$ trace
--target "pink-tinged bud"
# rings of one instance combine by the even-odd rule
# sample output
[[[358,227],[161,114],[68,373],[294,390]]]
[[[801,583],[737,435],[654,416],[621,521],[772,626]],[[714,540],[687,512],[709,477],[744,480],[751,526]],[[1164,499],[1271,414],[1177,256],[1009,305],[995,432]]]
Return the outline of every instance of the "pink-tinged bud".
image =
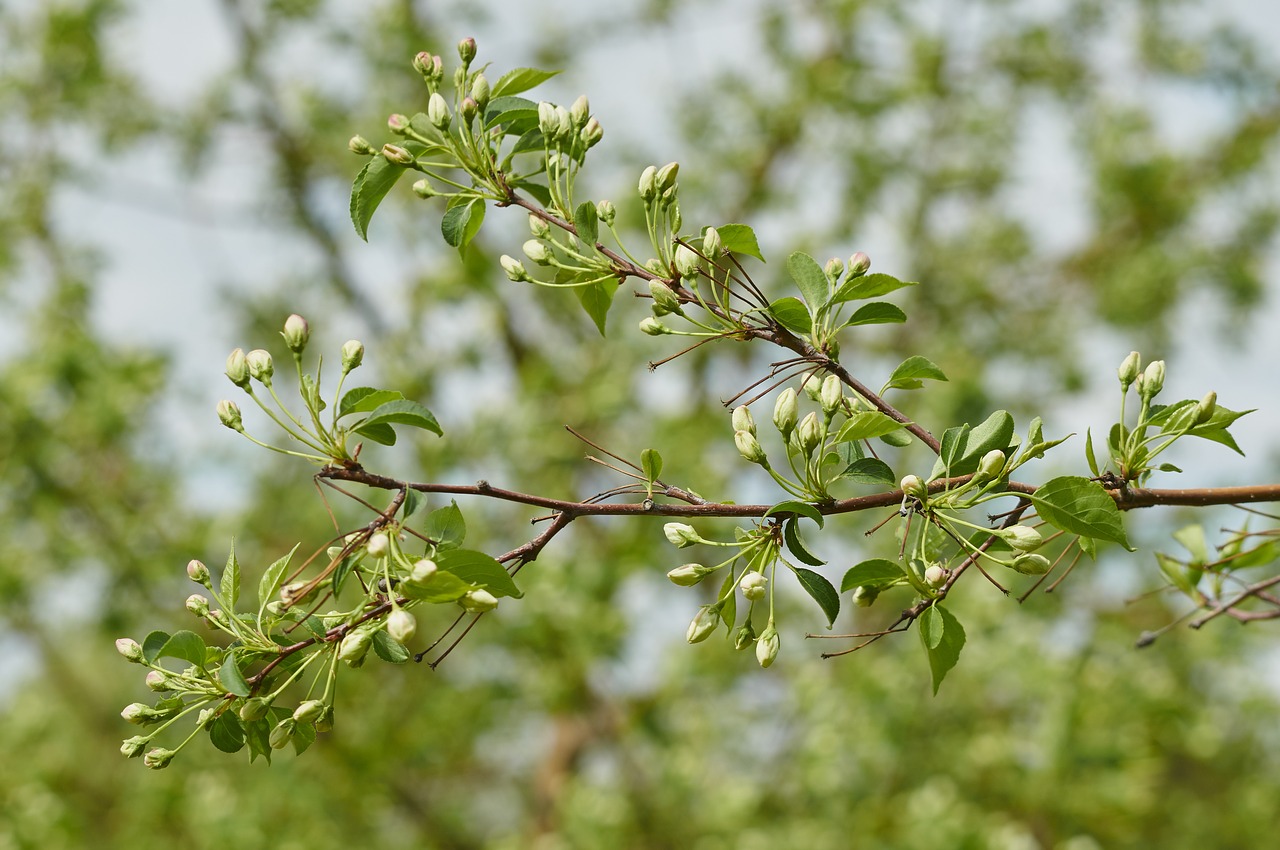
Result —
[[[144,763],[147,768],[159,770],[168,766],[176,754],[176,751],[157,747],[147,752],[144,756]]]
[[[830,258],[824,266],[824,272],[829,281],[833,284],[838,280],[844,272],[845,268],[844,262],[839,258]]]
[[[208,599],[200,594],[192,594],[187,599],[185,604],[186,610],[197,616],[203,617],[208,615],[210,608]]]
[[[473,98],[469,96],[462,100],[458,107],[459,112],[465,124],[470,124],[475,118],[479,111],[479,103]]]
[[[355,135],[349,140],[348,147],[351,152],[360,155],[369,156],[377,152],[365,138],[359,135]]]
[[[115,641],[116,648],[119,654],[128,661],[132,663],[141,663],[145,660],[142,648],[135,640],[128,638],[122,638]]]
[[[477,45],[474,38],[468,37],[458,42],[457,49],[460,57],[464,64],[468,64],[474,59],[477,54]]]
[[[165,692],[173,689],[170,682],[168,674],[159,670],[152,670],[145,678],[145,683],[149,689],[155,692]]]
[[[231,352],[226,361],[225,373],[232,383],[241,388],[247,388],[250,382],[250,376],[245,354],[241,348],[236,348]]]
[[[949,572],[943,567],[937,564],[933,564],[925,570],[924,577],[925,583],[932,588],[939,588],[946,582],[949,577]]]
[[[186,572],[190,580],[202,585],[208,586],[210,579],[210,573],[206,565],[202,562],[196,559],[191,559],[186,566]]]
[[[394,135],[405,135],[410,127],[410,120],[406,115],[396,113],[390,115],[387,122],[388,128]]]
[[[423,51],[417,53],[412,61],[412,67],[419,73],[425,76],[430,76],[432,69],[432,56],[429,52]]]
[[[386,160],[392,164],[407,167],[413,165],[415,161],[414,155],[406,149],[397,145],[386,143],[381,150],[381,154]],[[433,95],[433,97],[438,97],[438,95]]]
[[[309,340],[310,329],[306,319],[297,314],[292,314],[287,319],[281,334],[290,350],[296,354],[300,354],[305,348]]]
[[[869,269],[871,265],[871,259],[865,252],[855,252],[849,259],[847,270],[850,278],[855,278],[865,274]]]

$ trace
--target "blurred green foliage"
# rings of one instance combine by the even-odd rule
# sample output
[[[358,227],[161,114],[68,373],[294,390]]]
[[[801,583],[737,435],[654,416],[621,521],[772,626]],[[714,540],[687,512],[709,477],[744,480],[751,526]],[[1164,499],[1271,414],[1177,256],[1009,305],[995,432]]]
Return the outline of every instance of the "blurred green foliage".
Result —
[[[233,471],[243,481],[236,509],[213,515],[184,497],[201,465],[167,434],[194,427],[214,457],[230,436],[167,377],[173,352],[120,343],[93,318],[112,244],[88,244],[77,230],[77,207],[104,163],[167,161],[193,182],[233,167],[292,263],[271,278],[255,263],[233,266],[229,305],[243,344],[274,340],[282,317],[295,309],[331,338],[364,337],[382,381],[432,405],[448,436],[364,461],[402,475],[497,482],[559,496],[587,495],[611,484],[561,428],[567,423],[623,454],[660,447],[670,478],[720,499],[764,486],[737,460],[719,399],[735,393],[773,354],[734,347],[691,355],[650,375],[643,365],[672,352],[632,331],[644,305],[619,311],[606,350],[585,318],[551,335],[547,318],[577,307],[508,282],[496,266],[496,230],[461,262],[439,243],[437,215],[398,193],[362,245],[345,219],[345,191],[357,166],[344,144],[420,98],[408,58],[477,32],[483,57],[502,67],[525,63],[487,48],[483,32],[503,33],[505,9],[444,11],[393,1],[348,8],[311,2],[202,3],[228,48],[223,67],[177,104],[161,99],[128,59],[146,4],[87,0],[0,8],[0,325],[0,631],[7,656],[32,662],[0,668],[0,741],[10,767],[0,774],[0,847],[316,846],[596,848],[1265,846],[1280,808],[1275,686],[1268,684],[1268,632],[1218,625],[1133,652],[1133,637],[1174,617],[1156,600],[1125,608],[1115,591],[1148,563],[1104,564],[1020,608],[977,585],[955,600],[970,637],[966,656],[935,700],[913,637],[828,663],[789,630],[782,662],[766,672],[719,641],[688,649],[680,638],[698,602],[662,578],[679,560],[654,523],[579,522],[520,577],[528,596],[485,621],[438,671],[371,665],[344,678],[335,728],[301,760],[251,766],[204,748],[161,774],[120,758],[118,706],[146,695],[110,640],[181,624],[187,558],[221,563],[231,535],[250,574],[296,543],[331,533],[305,468],[260,458]],[[1102,323],[1141,347],[1177,336],[1176,308],[1199,290],[1241,315],[1263,295],[1261,268],[1276,228],[1277,72],[1245,28],[1205,27],[1208,4],[1088,2],[931,4],[847,0],[762,7],[751,13],[751,72],[693,79],[647,121],[680,128],[687,220],[758,222],[774,251],[878,252],[867,234],[886,234],[905,265],[885,270],[925,282],[912,293],[910,324],[847,361],[871,363],[923,352],[953,378],[927,398],[938,421],[1035,406],[1079,386],[1080,332]],[[583,78],[649,68],[661,39],[696,17],[711,38],[728,3],[651,4],[554,16],[505,38]],[[1048,114],[1080,183],[1081,233],[1065,248],[1016,199],[1021,158]],[[530,511],[503,505],[466,505],[470,537],[496,552],[526,540]],[[1171,141],[1146,87],[1181,91],[1215,117],[1194,141]],[[620,137],[604,122],[622,210],[645,157],[667,160],[660,140]],[[1011,362],[1038,376],[1037,395],[1009,397],[989,378]],[[841,570],[869,550],[858,521],[828,550]],[[575,28],[620,57],[610,69],[583,68]],[[873,629],[894,599],[837,625]],[[198,369],[217,383],[220,361]]]

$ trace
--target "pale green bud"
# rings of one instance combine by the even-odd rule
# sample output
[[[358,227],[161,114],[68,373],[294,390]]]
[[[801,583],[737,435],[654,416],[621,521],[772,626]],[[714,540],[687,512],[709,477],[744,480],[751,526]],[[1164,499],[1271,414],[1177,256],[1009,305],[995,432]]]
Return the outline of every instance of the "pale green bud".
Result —
[[[438,566],[433,560],[424,558],[417,561],[412,566],[409,578],[410,583],[417,585],[425,585],[434,577],[438,570]]]
[[[656,179],[657,170],[655,166],[648,166],[643,171],[639,180],[638,191],[643,201],[648,202],[652,201],[658,194]]]
[[[241,720],[248,722],[260,719],[266,716],[271,705],[270,701],[259,697],[246,699],[237,712]]]
[[[544,101],[538,104],[539,128],[542,133],[548,140],[552,140],[557,135],[559,128],[559,123],[554,104]]]
[[[927,487],[921,478],[916,475],[907,475],[900,480],[900,488],[904,494],[922,500],[927,499],[928,493]]]
[[[839,407],[843,398],[843,388],[838,376],[832,374],[826,376],[822,383],[820,390],[820,402],[823,412],[828,416],[832,416]]]
[[[362,342],[358,340],[349,340],[342,346],[341,353],[343,374],[348,373],[361,365],[365,350]]]
[[[997,534],[1012,548],[1022,552],[1030,552],[1039,548],[1044,542],[1042,536],[1036,529],[1022,525],[1015,525],[1005,529]]]
[[[745,649],[754,643],[756,639],[753,627],[749,621],[737,630],[735,637],[735,649],[740,651]]]
[[[597,202],[597,215],[601,222],[608,226],[612,226],[616,218],[616,208],[612,201],[606,199]]]
[[[459,600],[459,604],[469,613],[484,613],[495,609],[499,604],[497,598],[485,590],[481,589],[468,592]]]
[[[287,745],[296,733],[297,722],[291,717],[279,722],[271,731],[269,735],[269,746],[273,749],[280,749]]]
[[[405,135],[409,129],[410,125],[410,119],[403,114],[393,113],[388,118],[387,125],[390,132],[396,135]]]
[[[333,724],[334,711],[332,705],[328,705],[320,717],[315,721],[314,725],[317,732],[327,732],[332,730]]]
[[[749,408],[744,405],[735,408],[732,413],[732,424],[735,430],[745,431],[754,436],[757,432],[756,426]]]
[[[1195,424],[1198,425],[1208,422],[1213,416],[1216,410],[1216,400],[1217,396],[1215,391],[1209,391],[1201,400],[1198,404],[1196,413]]]
[[[488,105],[491,95],[491,87],[487,79],[483,73],[479,73],[473,80],[470,92],[470,96],[480,108],[484,108]]]
[[[845,268],[844,262],[839,258],[830,258],[824,266],[824,272],[829,281],[834,284],[844,272]]]
[[[348,141],[348,147],[351,152],[360,155],[372,155],[377,152],[368,141],[368,140],[359,135],[355,135]]]
[[[737,430],[734,437],[735,444],[741,455],[749,462],[763,465],[767,459],[766,455],[756,436],[744,430]]]
[[[387,619],[387,634],[400,643],[407,643],[416,634],[416,619],[411,612],[398,608],[391,612]]]
[[[158,670],[152,670],[147,675],[144,680],[147,687],[154,692],[160,693],[173,690],[173,686],[170,680],[169,674],[164,671]]]
[[[570,109],[570,114],[572,122],[574,126],[579,128],[584,127],[590,116],[590,110],[588,98],[583,94],[575,100]]]
[[[603,130],[601,125],[597,119],[593,117],[586,122],[580,133],[580,137],[587,148],[593,147],[601,141],[603,137]]]
[[[465,125],[470,125],[475,118],[479,110],[479,106],[474,98],[468,96],[463,99],[458,108],[461,116]]]
[[[438,194],[427,178],[422,178],[414,182],[411,187],[414,194],[423,199],[430,199]]]
[[[762,668],[769,668],[776,660],[780,647],[780,638],[775,628],[770,624],[760,636],[756,644],[756,654],[758,662]]]
[[[431,95],[429,99],[426,114],[431,125],[442,132],[447,131],[451,122],[450,112],[446,99],[437,92]],[[402,162],[398,164],[407,165],[411,162]],[[384,146],[384,157],[386,149]]]
[[[652,307],[655,315],[660,316],[673,313],[678,314],[683,313],[678,296],[667,284],[660,280],[649,280],[649,289],[653,303]]]
[[[873,605],[880,592],[879,588],[872,586],[857,586],[854,591],[852,597],[856,605],[860,607],[869,607]]]
[[[366,544],[366,550],[369,556],[380,558],[386,556],[390,550],[390,540],[388,535],[383,532],[378,532],[371,535]]]
[[[555,107],[556,114],[557,130],[556,136],[558,141],[563,141],[570,137],[574,130],[572,119],[568,110],[562,104]]]
[[[209,611],[209,600],[201,594],[192,594],[187,599],[185,605],[186,609],[191,613],[201,617],[206,616]]]
[[[504,254],[500,258],[500,263],[507,277],[511,280],[517,282],[523,282],[529,280],[530,276],[522,263],[514,258]]]
[[[663,277],[669,273],[669,270],[664,267],[662,262],[657,258],[648,258],[643,264],[645,269],[659,277]]]
[[[371,644],[372,638],[368,631],[356,630],[347,633],[340,644],[338,658],[354,667],[358,667],[363,662]]]
[[[847,271],[850,278],[855,278],[864,275],[869,269],[871,265],[871,259],[865,252],[855,252],[849,259]]]
[[[397,145],[386,143],[381,150],[381,154],[389,163],[403,167],[411,166],[415,160],[414,155],[406,149]]]
[[[720,614],[719,609],[711,606],[702,606],[689,625],[686,636],[687,642],[691,644],[700,642],[708,638],[714,631],[720,621]]]
[[[149,706],[139,702],[128,704],[121,712],[121,717],[128,722],[134,725],[145,725],[150,722],[153,722],[161,718],[162,714]]]
[[[292,352],[300,354],[305,348],[309,340],[310,327],[305,319],[297,314],[291,314],[287,319],[281,334],[285,341],[287,346]]]
[[[226,361],[225,373],[232,383],[239,387],[244,388],[248,387],[250,382],[250,376],[245,354],[241,348],[236,348],[229,355]]]
[[[142,754],[143,750],[150,739],[142,736],[134,736],[123,741],[120,750],[121,754],[128,758],[134,758]]]
[[[807,396],[814,402],[821,402],[821,391],[823,379],[819,377],[817,373],[809,374],[801,386]]]
[[[798,415],[798,395],[795,389],[788,387],[777,398],[773,414],[773,421],[777,429],[785,439],[789,438],[791,433],[796,427]]]
[[[981,482],[998,478],[1002,472],[1006,462],[1006,456],[1004,452],[998,449],[993,449],[985,454],[980,461],[979,467],[974,476],[975,480]]]
[[[700,256],[686,245],[682,244],[677,247],[674,257],[675,269],[682,278],[692,278],[698,275],[700,267]]]
[[[671,570],[667,574],[668,579],[676,585],[687,587],[697,585],[709,571],[704,565],[696,563],[689,563]]]
[[[193,559],[186,565],[186,572],[190,580],[204,586],[208,586],[210,581],[210,573],[206,565],[197,559]]]
[[[246,353],[246,361],[250,375],[254,379],[259,381],[265,385],[269,386],[273,375],[273,361],[271,355],[263,349],[256,349]]]
[[[924,575],[924,580],[927,585],[932,588],[939,588],[946,582],[949,577],[949,573],[945,568],[938,564],[933,564],[926,569]]]
[[[763,598],[766,593],[768,581],[767,577],[758,572],[748,572],[740,579],[739,584],[743,597],[748,600],[755,601]]]
[[[168,766],[176,754],[176,751],[164,748],[156,747],[147,752],[144,756],[144,763],[147,768],[159,770]]]
[[[277,599],[270,602],[265,606],[265,611],[269,614],[277,617],[282,616],[289,606],[286,600]],[[294,583],[301,587],[304,583]],[[282,596],[284,592],[282,589]]]
[[[1042,575],[1049,571],[1051,564],[1047,558],[1038,554],[1023,554],[1016,557],[1011,564],[1012,569],[1020,573],[1028,575]]]
[[[1154,398],[1162,390],[1165,379],[1165,364],[1163,360],[1159,360],[1150,362],[1143,373],[1143,381],[1140,391],[1146,399]]]
[[[671,162],[659,169],[656,174],[656,185],[658,192],[664,193],[673,188],[676,184],[679,168],[678,162]]]
[[[655,336],[673,333],[672,329],[666,326],[656,318],[652,317],[645,317],[639,324],[639,329],[644,333],[648,335]]]
[[[325,705],[324,701],[312,699],[301,703],[292,715],[292,719],[298,723],[312,723],[316,720],[324,713]]]
[[[132,663],[142,663],[144,660],[144,656],[141,646],[134,640],[130,638],[122,638],[115,641],[115,646],[119,654],[128,661]]]
[[[548,266],[553,258],[553,254],[546,244],[534,238],[523,243],[522,250],[529,259],[538,265],[543,266]]]
[[[663,529],[666,539],[678,548],[685,548],[700,543],[702,539],[690,524],[676,522],[665,523]]]
[[[1139,352],[1133,350],[1125,359],[1117,370],[1117,374],[1123,390],[1127,390],[1134,383],[1138,376],[1141,368],[1141,360]]]
[[[533,236],[538,239],[546,239],[550,234],[551,229],[548,222],[540,216],[530,213],[528,219],[530,231]]]
[[[807,456],[812,454],[822,441],[822,428],[816,413],[811,411],[799,424],[797,431],[797,435],[799,446],[803,454]]]
[[[718,231],[715,227],[708,227],[705,231],[703,237],[703,254],[707,257],[713,260],[718,257],[724,252],[723,241]]]

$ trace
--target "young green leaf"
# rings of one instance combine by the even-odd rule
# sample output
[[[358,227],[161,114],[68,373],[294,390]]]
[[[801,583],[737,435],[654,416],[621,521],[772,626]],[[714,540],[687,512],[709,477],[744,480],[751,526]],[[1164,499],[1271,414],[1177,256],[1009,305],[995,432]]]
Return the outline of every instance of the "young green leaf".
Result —
[[[886,302],[872,302],[859,308],[842,327],[847,327],[874,324],[893,323],[902,323],[906,321],[906,315],[900,308],[893,304]]]
[[[881,394],[890,389],[920,389],[923,385],[923,380],[932,380],[945,382],[949,380],[938,366],[923,356],[915,355],[902,362],[893,372],[881,390]]]
[[[221,577],[220,586],[220,597],[221,603],[227,610],[229,616],[233,615],[238,600],[240,588],[240,566],[235,556],[233,543]]]
[[[245,730],[239,718],[234,711],[226,710],[216,716],[209,727],[209,734],[212,744],[221,751],[227,753],[236,753],[245,746]]]
[[[755,257],[765,263],[754,230],[748,225],[735,223],[722,225],[717,228],[724,248],[732,252]]]
[[[397,437],[394,430],[391,425],[383,423],[365,426],[367,425],[361,424],[355,428],[355,432],[366,438],[378,443],[389,446],[395,445]]]
[[[574,224],[578,237],[585,246],[594,247],[598,240],[598,214],[596,205],[590,201],[584,201],[574,210]]]
[[[808,335],[812,329],[812,320],[808,309],[803,302],[796,298],[788,296],[773,301],[769,307],[769,312],[783,327],[792,332],[801,335]]]
[[[846,421],[837,434],[835,442],[839,443],[864,440],[885,435],[904,428],[903,424],[893,419],[880,411],[862,411],[855,414]]]
[[[524,67],[510,70],[501,76],[491,87],[491,98],[496,100],[504,96],[513,95],[533,88],[557,75],[560,71],[546,71],[538,69]]]
[[[259,622],[268,603],[274,598],[276,590],[287,568],[288,564],[300,545],[298,542],[289,553],[272,563],[263,574],[259,582],[258,589],[259,611]]]
[[[355,429],[358,433],[365,433],[367,428],[377,425],[402,424],[430,431],[443,437],[443,432],[432,413],[422,405],[412,400],[401,399],[382,404],[371,412],[370,416]]]
[[[830,294],[830,284],[822,268],[813,257],[803,252],[797,251],[788,256],[787,265],[788,273],[797,286],[808,306],[810,314],[816,314],[826,304]]]
[[[853,300],[861,300],[880,296],[894,291],[902,287],[919,285],[915,281],[903,281],[886,274],[876,273],[846,281],[836,292],[832,299],[832,303],[842,303]]]
[[[922,616],[920,634],[928,656],[933,682],[933,692],[936,697],[940,685],[947,674],[956,664],[966,639],[965,632],[958,620],[946,609],[936,603],[925,611],[937,611],[936,615],[930,619]],[[931,623],[926,630],[926,622]]]
[[[1065,476],[1053,479],[1040,486],[1030,498],[1041,518],[1055,527],[1072,534],[1116,542],[1133,552],[1125,534],[1119,509],[1100,483],[1081,477]]]
[[[417,512],[421,505],[425,503],[425,497],[418,491],[410,488],[405,491],[405,498],[402,506],[401,515],[403,520],[407,520]]]
[[[936,605],[925,609],[919,620],[920,635],[926,649],[930,651],[937,649],[942,640],[945,628],[942,614]]]
[[[161,651],[169,641],[170,637],[169,633],[160,630],[156,630],[149,633],[144,639],[142,646],[144,660],[149,665],[153,664],[160,655]]]
[[[353,413],[372,411],[383,404],[405,398],[400,391],[385,390],[369,387],[356,387],[345,392],[339,403],[338,419]]]
[[[661,473],[663,465],[663,459],[656,449],[649,448],[642,451],[640,456],[642,469],[647,482],[651,484],[657,480]]]
[[[840,473],[840,477],[861,484],[884,485],[893,485],[897,480],[892,469],[885,462],[878,459],[869,457],[856,460],[851,463]]]
[[[453,574],[463,581],[478,585],[486,589],[495,596],[508,596],[520,599],[523,595],[509,575],[499,562],[487,554],[472,550],[454,549],[439,554],[436,560],[439,569]],[[439,578],[438,574],[427,586],[431,586]]]
[[[819,605],[828,619],[828,630],[832,627],[839,613],[840,607],[840,599],[834,588],[827,579],[814,571],[802,568],[794,568],[795,573],[801,585]]]
[[[812,520],[821,528],[824,524],[824,519],[818,508],[804,502],[788,500],[773,505],[763,516],[767,517],[790,513],[806,517]]]
[[[441,226],[443,238],[447,244],[460,250],[464,249],[479,231],[485,216],[485,205],[482,199],[473,199],[468,202],[455,204],[448,209],[443,217]]]
[[[234,652],[228,651],[219,672],[219,679],[222,685],[228,692],[241,697],[246,697],[250,695],[251,691],[240,670]]]
[[[807,548],[799,534],[798,527],[798,519],[791,519],[783,523],[783,536],[789,550],[802,562],[811,566],[823,566],[826,562],[811,553]]]
[[[859,563],[849,569],[842,578],[841,592],[849,592],[860,586],[881,587],[898,583],[906,579],[906,574],[902,567],[896,562],[885,559],[871,559]]]
[[[409,651],[403,644],[391,637],[384,631],[379,630],[373,634],[372,643],[375,654],[384,661],[397,664],[407,662],[410,657]]]
[[[158,657],[168,657],[188,661],[196,665],[201,665],[205,664],[207,648],[200,636],[188,630],[180,630],[171,635],[158,653]]]
[[[617,280],[610,279],[595,282],[584,286],[575,287],[575,292],[584,310],[594,323],[603,338],[606,333],[606,319],[618,286]]]
[[[507,135],[522,135],[532,128],[536,128],[538,117],[537,103],[526,98],[510,96],[491,97],[485,112],[485,128],[490,129],[501,124]]]
[[[442,604],[456,601],[470,591],[479,587],[463,580],[448,572],[438,570],[426,585],[407,583],[400,585],[399,590],[406,597],[425,601],[432,604]]]
[[[441,548],[457,548],[464,542],[466,534],[466,526],[464,517],[456,502],[452,499],[449,505],[431,511],[426,518],[425,527],[426,535]]]
[[[373,155],[354,179],[350,201],[350,215],[357,234],[367,242],[367,228],[375,211],[387,194],[404,173],[410,169],[393,164],[380,155]]]

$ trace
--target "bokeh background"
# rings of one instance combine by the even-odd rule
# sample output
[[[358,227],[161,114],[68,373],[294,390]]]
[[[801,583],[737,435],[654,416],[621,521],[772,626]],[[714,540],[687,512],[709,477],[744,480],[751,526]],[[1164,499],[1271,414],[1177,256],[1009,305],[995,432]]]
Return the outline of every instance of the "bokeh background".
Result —
[[[952,603],[970,638],[960,663],[933,699],[924,656],[911,634],[837,661],[818,660],[819,612],[803,597],[787,603],[780,662],[766,672],[721,641],[686,647],[683,628],[703,600],[662,575],[687,558],[664,543],[658,522],[579,522],[520,576],[526,599],[503,604],[437,671],[372,664],[342,677],[335,730],[303,756],[263,765],[194,745],[163,773],[119,757],[122,705],[149,695],[111,640],[188,625],[186,560],[221,564],[232,541],[251,576],[300,539],[308,549],[331,533],[307,468],[266,457],[218,425],[212,406],[232,391],[221,371],[230,348],[277,347],[287,313],[309,316],[317,350],[364,339],[368,374],[435,409],[448,435],[365,455],[366,465],[402,476],[494,483],[568,497],[612,486],[562,428],[570,424],[622,454],[658,447],[671,480],[718,498],[769,499],[774,492],[735,453],[721,406],[774,356],[732,344],[647,371],[676,345],[635,331],[645,303],[619,296],[606,346],[573,302],[509,283],[495,262],[525,239],[523,215],[495,211],[465,260],[440,242],[440,207],[396,191],[361,243],[347,220],[347,189],[361,162],[345,150],[354,132],[383,142],[387,114],[422,110],[425,92],[408,60],[475,35],[483,62],[564,68],[537,96],[566,103],[585,91],[605,130],[585,187],[636,223],[635,178],[646,164],[679,160],[686,226],[744,221],[756,226],[769,262],[756,279],[780,289],[778,258],[800,247],[822,258],[866,250],[879,270],[924,282],[899,299],[912,321],[845,341],[845,362],[874,382],[910,353],[942,363],[952,380],[903,401],[933,431],[1005,407],[1020,418],[1043,414],[1049,435],[1104,429],[1116,415],[1114,368],[1131,348],[1169,361],[1168,394],[1195,398],[1212,387],[1229,408],[1260,408],[1236,428],[1246,459],[1215,446],[1178,455],[1188,485],[1277,480],[1277,265],[1280,12],[1256,2],[1049,0],[607,3],[9,0],[0,5],[0,801],[0,848],[159,847],[615,848],[1269,847],[1280,812],[1280,679],[1275,628],[1217,623],[1199,632],[1174,631],[1139,653],[1133,639],[1180,616],[1149,554],[1104,558],[1022,606],[970,581]],[[521,541],[532,513],[508,506],[465,504],[471,542],[498,553]],[[1211,534],[1240,515],[1164,511],[1128,518],[1136,541],[1176,553],[1168,531],[1198,519]],[[820,540],[831,578],[886,544],[862,536],[872,520],[849,518]],[[842,615],[837,632],[875,627],[905,600]],[[1076,438],[1043,473],[1083,469]]]

